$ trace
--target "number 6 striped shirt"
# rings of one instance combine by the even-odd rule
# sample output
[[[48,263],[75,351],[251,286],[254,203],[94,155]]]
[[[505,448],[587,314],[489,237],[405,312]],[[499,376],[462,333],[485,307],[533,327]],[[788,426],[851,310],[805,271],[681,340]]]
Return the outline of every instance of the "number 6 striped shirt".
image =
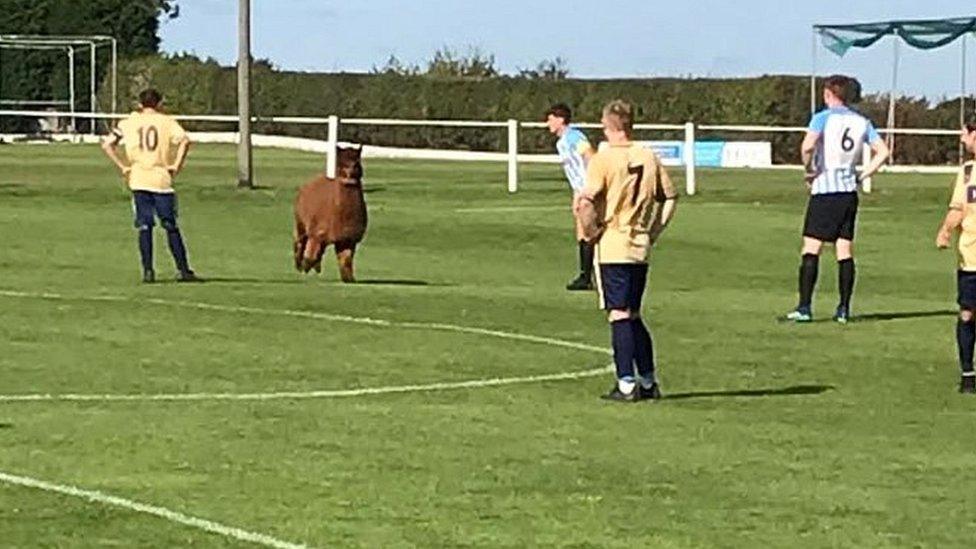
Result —
[[[873,143],[881,138],[871,121],[859,113],[845,106],[822,110],[814,115],[809,123],[808,130],[820,136],[814,155],[814,165],[817,175],[812,183],[811,190],[812,195],[856,192],[859,183],[855,167],[861,162],[864,145]]]

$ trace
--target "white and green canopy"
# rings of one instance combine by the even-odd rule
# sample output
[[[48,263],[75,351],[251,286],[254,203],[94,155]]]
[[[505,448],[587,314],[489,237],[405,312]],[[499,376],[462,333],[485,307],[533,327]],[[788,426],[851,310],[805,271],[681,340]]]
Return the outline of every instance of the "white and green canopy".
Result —
[[[894,128],[896,98],[898,81],[899,44],[904,43],[911,47],[926,50],[944,47],[958,40],[961,48],[961,70],[960,121],[964,121],[966,112],[966,36],[971,35],[976,36],[976,17],[960,17],[956,18],[929,20],[902,20],[855,24],[821,25],[814,25],[813,72],[811,79],[811,111],[816,108],[818,91],[816,85],[817,64],[816,60],[818,36],[824,48],[839,56],[844,56],[853,48],[868,48],[873,46],[886,36],[893,37],[893,63],[891,92],[889,97],[888,128]]]
[[[968,33],[976,33],[976,17],[966,17],[936,20],[894,21],[873,23],[834,25],[815,25],[814,30],[820,37],[825,48],[842,57],[852,48],[869,48],[885,36],[896,36],[910,46],[920,49],[935,49],[949,44]]]

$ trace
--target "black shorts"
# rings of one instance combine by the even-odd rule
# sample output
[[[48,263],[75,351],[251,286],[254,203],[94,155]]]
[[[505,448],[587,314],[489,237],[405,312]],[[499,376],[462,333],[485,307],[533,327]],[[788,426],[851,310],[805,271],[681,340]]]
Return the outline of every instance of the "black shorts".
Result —
[[[839,239],[849,240],[853,241],[859,200],[857,192],[812,195],[808,204],[803,232],[803,236],[813,238],[825,242],[834,242]]]
[[[957,273],[957,281],[958,293],[957,302],[961,309],[972,311],[976,311],[976,272],[972,272],[960,270]]]
[[[133,199],[134,221],[135,227],[143,230],[152,228],[155,224],[155,217],[159,217],[162,226],[168,230],[176,227],[178,214],[177,202],[175,193],[156,193],[148,191],[137,190],[132,192]]]
[[[608,310],[619,309],[628,309],[636,312],[640,311],[644,291],[646,286],[648,267],[647,263],[635,264],[628,263],[626,264],[599,264],[597,271],[597,285],[602,309]]]

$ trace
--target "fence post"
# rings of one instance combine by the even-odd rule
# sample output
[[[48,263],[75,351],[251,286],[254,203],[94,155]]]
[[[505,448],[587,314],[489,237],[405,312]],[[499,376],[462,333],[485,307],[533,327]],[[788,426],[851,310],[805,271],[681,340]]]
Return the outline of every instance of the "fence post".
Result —
[[[696,183],[695,166],[696,162],[695,149],[695,124],[692,122],[686,122],[684,129],[685,135],[683,161],[685,166],[686,184],[686,194],[691,195],[696,194]]]
[[[508,166],[508,193],[516,193],[518,189],[518,121],[514,119],[507,120],[508,136],[508,156],[507,160]]]
[[[866,167],[870,164],[872,155],[871,150],[869,146],[866,145],[862,147],[862,166]],[[864,193],[872,193],[872,178],[868,177],[861,180],[861,188]]]
[[[336,178],[338,133],[339,121],[337,115],[330,115],[328,118],[327,156],[326,163],[326,177],[331,178]]]

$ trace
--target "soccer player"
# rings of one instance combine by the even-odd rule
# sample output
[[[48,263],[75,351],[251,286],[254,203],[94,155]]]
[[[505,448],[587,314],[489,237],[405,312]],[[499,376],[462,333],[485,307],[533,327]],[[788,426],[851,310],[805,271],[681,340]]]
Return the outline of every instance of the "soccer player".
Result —
[[[572,208],[575,220],[580,195],[585,183],[587,163],[593,155],[593,150],[584,133],[577,128],[570,125],[572,113],[570,108],[565,104],[560,103],[552,106],[547,112],[546,123],[550,133],[558,137],[556,148],[566,176],[573,194]],[[593,274],[594,264],[593,245],[584,239],[578,221],[576,221],[576,237],[578,242],[580,270],[578,276],[567,285],[567,290],[589,290],[593,288]]]
[[[957,276],[959,314],[956,330],[958,353],[961,369],[961,378],[959,392],[964,393],[976,394],[976,374],[973,363],[974,349],[976,342],[976,263],[976,178],[974,178],[974,161],[968,161],[960,168],[950,202],[948,212],[936,237],[936,245],[942,249],[949,247],[953,232],[961,232],[958,243],[959,261]],[[976,153],[976,124],[969,124],[962,130],[961,141],[970,153]]]
[[[143,271],[143,283],[155,282],[155,272],[153,264],[153,229],[157,215],[167,235],[168,244],[178,270],[177,281],[184,282],[199,281],[188,263],[187,252],[177,222],[177,199],[172,185],[174,177],[182,170],[190,145],[189,137],[177,121],[159,110],[162,100],[161,94],[153,89],[147,89],[139,95],[140,109],[121,121],[103,141],[102,149],[118,168],[132,193],[135,216],[135,226],[138,230],[138,243]],[[119,156],[117,148],[120,143],[124,145],[127,162]]]
[[[609,147],[593,156],[588,167],[586,184],[581,194],[579,209],[579,218],[587,240],[596,240],[597,284],[602,308],[608,311],[617,381],[604,399],[625,402],[646,399],[659,399],[661,395],[655,372],[655,361],[652,338],[641,318],[641,304],[648,273],[648,253],[673,217],[676,207],[677,193],[659,159],[654,153],[632,142],[633,110],[628,103],[616,99],[603,109],[602,124]]]
[[[835,322],[847,323],[851,313],[850,303],[855,279],[853,243],[858,205],[858,185],[861,179],[869,177],[878,171],[889,156],[888,147],[878,134],[870,120],[847,106],[849,100],[856,100],[861,86],[856,80],[845,76],[835,75],[826,79],[823,89],[823,99],[827,108],[813,115],[801,147],[801,156],[806,169],[805,180],[811,194],[804,223],[801,265],[799,271],[799,302],[797,308],[787,315],[787,319],[799,322],[812,321],[812,298],[818,275],[819,257],[824,242],[835,242],[840,300],[834,316]],[[870,164],[860,174],[856,169],[862,158],[862,149],[867,142],[873,154]]]

